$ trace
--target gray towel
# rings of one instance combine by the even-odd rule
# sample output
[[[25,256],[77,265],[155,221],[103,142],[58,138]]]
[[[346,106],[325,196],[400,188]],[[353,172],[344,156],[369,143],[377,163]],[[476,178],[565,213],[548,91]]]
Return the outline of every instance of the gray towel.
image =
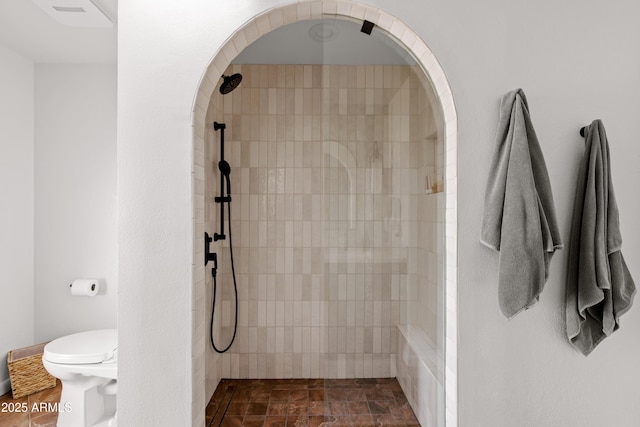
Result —
[[[499,267],[499,304],[502,312],[508,319],[536,303],[547,279],[549,263],[554,252],[562,247],[548,175],[542,152],[530,119],[526,97],[522,90],[518,89],[508,93],[502,99],[494,155],[485,195],[485,203],[481,234],[481,243],[500,252]]]
[[[603,124],[600,120],[595,120],[586,130],[586,143],[585,154],[580,167],[576,191],[570,242],[566,294],[566,325],[568,337],[573,345],[585,355],[589,354],[600,342],[619,327],[619,317],[631,308],[636,288],[621,252],[622,239],[619,224],[619,216],[611,179],[608,142]]]

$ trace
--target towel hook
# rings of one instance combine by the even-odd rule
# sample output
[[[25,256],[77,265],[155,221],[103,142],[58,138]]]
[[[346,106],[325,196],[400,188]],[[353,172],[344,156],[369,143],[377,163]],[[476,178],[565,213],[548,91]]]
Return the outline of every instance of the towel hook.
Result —
[[[585,137],[586,135],[586,128],[588,127],[584,126],[586,127],[582,127],[579,132],[582,137]]]

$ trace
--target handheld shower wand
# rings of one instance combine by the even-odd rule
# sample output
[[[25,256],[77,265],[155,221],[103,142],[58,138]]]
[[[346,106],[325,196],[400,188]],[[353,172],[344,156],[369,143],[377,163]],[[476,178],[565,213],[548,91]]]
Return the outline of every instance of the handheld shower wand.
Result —
[[[214,233],[213,238],[209,237],[208,233],[205,233],[205,266],[208,260],[214,261],[214,265],[212,269],[213,283],[213,292],[210,329],[210,341],[214,350],[219,353],[223,353],[229,350],[235,339],[237,330],[238,314],[238,295],[234,261],[230,217],[231,219],[231,188],[230,179],[231,167],[224,157],[224,131],[227,126],[223,123],[214,122],[213,129],[216,131],[220,130],[220,159],[218,163],[218,168],[221,173],[220,184],[220,196],[214,199],[215,203],[220,203],[220,233]],[[227,206],[228,220],[229,251],[231,263],[231,267],[235,297],[235,315],[233,335],[228,345],[223,349],[219,349],[216,345],[213,336],[213,328],[217,289],[217,257],[215,253],[210,254],[210,246],[211,240],[215,241],[227,239],[224,233],[224,208],[225,202]],[[226,180],[226,196],[225,193],[225,182]]]
[[[230,177],[231,169],[229,163],[225,160],[220,160],[218,164],[219,171],[221,172],[225,180],[227,185],[226,188],[226,193],[228,197],[227,203],[231,201],[230,194],[231,194],[230,187]]]

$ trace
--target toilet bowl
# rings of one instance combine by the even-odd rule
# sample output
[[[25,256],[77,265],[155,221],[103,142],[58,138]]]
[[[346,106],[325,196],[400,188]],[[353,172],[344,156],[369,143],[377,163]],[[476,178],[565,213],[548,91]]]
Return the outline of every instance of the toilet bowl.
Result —
[[[117,329],[112,329],[89,331],[65,336],[52,341],[45,346],[42,361],[46,370],[61,381],[62,385],[57,427],[116,427],[117,361]]]

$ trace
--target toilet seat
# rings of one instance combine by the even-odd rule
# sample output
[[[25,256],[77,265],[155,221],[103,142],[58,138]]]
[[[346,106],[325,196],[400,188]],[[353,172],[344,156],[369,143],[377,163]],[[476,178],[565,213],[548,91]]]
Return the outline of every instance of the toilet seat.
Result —
[[[80,374],[86,376],[92,376],[111,379],[118,379],[118,367],[116,363],[105,363],[83,364],[77,364],[73,365],[69,364],[61,364],[50,362],[43,358],[43,364],[49,373],[55,372],[58,375],[62,375],[62,372],[66,372],[72,374]]]
[[[112,363],[117,363],[117,329],[106,329],[104,330],[96,330],[78,333],[62,337],[52,341],[45,346],[43,356],[44,359],[52,363],[72,365]]]

